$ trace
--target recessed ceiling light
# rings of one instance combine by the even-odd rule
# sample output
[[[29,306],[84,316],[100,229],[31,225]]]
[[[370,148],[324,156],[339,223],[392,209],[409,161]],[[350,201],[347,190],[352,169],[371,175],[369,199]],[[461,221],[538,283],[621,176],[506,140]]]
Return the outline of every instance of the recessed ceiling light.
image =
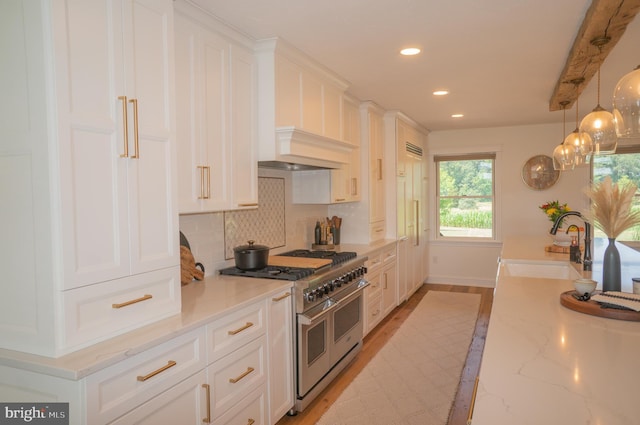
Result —
[[[416,55],[422,51],[418,48],[413,47],[411,48],[406,48],[401,50],[400,53],[407,56]]]
[[[433,95],[438,96],[443,96],[449,94],[449,91],[447,90],[437,90],[433,92]]]
[[[459,114],[460,113],[456,114],[452,114],[451,117],[454,118],[460,118],[464,117],[464,114]]]

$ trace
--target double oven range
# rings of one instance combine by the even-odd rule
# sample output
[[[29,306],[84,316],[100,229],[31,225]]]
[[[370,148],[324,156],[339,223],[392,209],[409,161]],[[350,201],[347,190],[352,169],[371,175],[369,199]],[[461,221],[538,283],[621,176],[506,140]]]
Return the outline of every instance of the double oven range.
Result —
[[[294,250],[279,255],[290,257],[318,258],[331,259],[330,265],[318,269],[270,266],[264,269],[253,271],[243,271],[233,267],[220,270],[221,274],[250,277],[281,279],[294,281],[293,291],[295,316],[296,374],[297,397],[293,413],[304,410],[309,404],[355,357],[362,347],[364,319],[363,307],[364,303],[364,288],[369,285],[365,278],[366,269],[364,265],[367,257],[359,257],[353,252]]]

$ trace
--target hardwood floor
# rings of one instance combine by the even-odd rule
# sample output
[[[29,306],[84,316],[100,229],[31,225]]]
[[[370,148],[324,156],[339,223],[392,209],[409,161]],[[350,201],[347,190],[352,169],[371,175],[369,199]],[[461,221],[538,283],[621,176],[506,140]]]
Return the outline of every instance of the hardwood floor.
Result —
[[[472,293],[477,293],[481,295],[481,301],[475,330],[461,378],[448,425],[466,425],[476,379],[480,366],[493,298],[493,288],[432,284],[424,284],[412,297],[393,311],[371,332],[365,337],[362,350],[354,361],[302,412],[294,416],[285,416],[275,425],[313,425],[329,408],[337,399],[342,392],[391,337],[415,308],[428,291],[442,291]]]

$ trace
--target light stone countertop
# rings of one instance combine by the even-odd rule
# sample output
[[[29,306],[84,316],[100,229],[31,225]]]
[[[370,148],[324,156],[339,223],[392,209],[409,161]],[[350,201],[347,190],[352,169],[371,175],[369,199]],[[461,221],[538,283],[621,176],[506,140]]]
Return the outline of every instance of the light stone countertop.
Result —
[[[496,287],[486,342],[484,349],[472,425],[570,425],[574,424],[605,425],[627,425],[640,423],[640,408],[638,404],[640,377],[640,323],[597,317],[573,311],[562,306],[559,301],[560,293],[574,289],[570,279],[545,279],[499,275]],[[524,237],[505,240],[501,259],[505,262],[530,261],[568,261],[568,255],[544,253],[544,247],[550,240]],[[640,275],[637,251],[618,245],[623,263],[623,291],[631,292],[631,285],[626,276]],[[602,254],[607,240],[595,240],[593,278],[600,281]]]
[[[194,281],[181,288],[182,312],[173,316],[69,354],[56,358],[45,357],[12,350],[0,349],[0,365],[3,365],[73,380],[78,380],[88,375],[206,324],[261,299],[289,290],[293,286],[293,282],[273,279],[263,279],[223,276],[216,273],[212,276],[208,276],[201,282]],[[369,253],[394,243],[396,240],[384,240],[377,243],[356,245],[344,244],[340,246],[340,251],[355,251],[360,256],[365,256]]]

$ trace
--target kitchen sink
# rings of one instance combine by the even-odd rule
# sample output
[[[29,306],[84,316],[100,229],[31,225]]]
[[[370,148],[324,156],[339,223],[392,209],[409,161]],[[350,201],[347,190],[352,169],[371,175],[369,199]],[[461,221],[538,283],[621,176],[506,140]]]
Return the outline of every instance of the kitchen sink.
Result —
[[[570,263],[566,263],[553,261],[520,261],[516,262],[506,261],[502,261],[500,267],[500,274],[504,276],[529,277],[533,278],[554,279],[575,279],[582,276]]]

